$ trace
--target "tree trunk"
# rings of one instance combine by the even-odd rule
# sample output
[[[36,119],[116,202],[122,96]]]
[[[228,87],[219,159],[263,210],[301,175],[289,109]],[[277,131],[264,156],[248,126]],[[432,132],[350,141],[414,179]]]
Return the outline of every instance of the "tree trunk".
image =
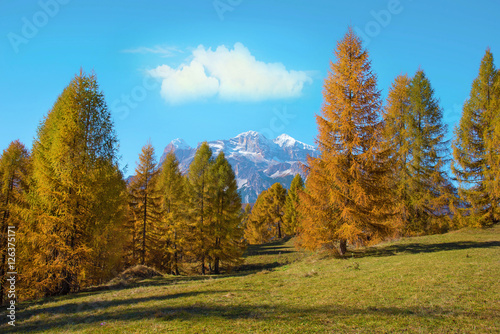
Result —
[[[216,256],[214,263],[214,273],[216,274],[220,274],[220,259],[217,257]]]
[[[347,240],[343,239],[341,239],[340,242],[339,252],[341,256],[344,256],[346,254],[347,248]]]
[[[59,294],[64,295],[65,295],[72,291],[71,290],[73,278],[71,274],[68,270],[64,269],[62,275],[61,287],[59,293]]]
[[[179,275],[178,264],[178,259],[177,240],[177,233],[174,229],[174,245],[173,264],[173,274],[175,275]]]
[[[178,253],[176,250],[174,253],[174,257],[173,274],[175,275],[179,275],[178,264]]]
[[[201,198],[201,213],[200,230],[201,250],[202,257],[201,262],[202,275],[205,275],[205,257],[203,232],[204,214],[204,208],[205,178],[204,180],[205,174],[203,173],[202,177]]]
[[[146,236],[146,231],[147,211],[147,194],[146,194],[144,202],[144,208],[143,227],[143,231],[142,248],[142,252],[141,265],[144,265],[145,263],[145,256]],[[146,186],[147,188],[147,184],[146,182]]]

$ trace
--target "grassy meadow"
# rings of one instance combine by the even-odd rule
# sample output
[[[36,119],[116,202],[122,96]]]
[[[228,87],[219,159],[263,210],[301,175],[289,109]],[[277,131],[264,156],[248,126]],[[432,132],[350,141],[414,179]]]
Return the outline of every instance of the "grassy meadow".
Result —
[[[500,225],[487,229],[465,229],[447,234],[403,239],[353,251],[344,259],[335,259],[321,254],[297,251],[293,246],[294,239],[248,248],[244,264],[232,273],[219,276],[167,276],[144,280],[128,286],[21,303],[17,312],[15,329],[2,323],[0,332],[39,333],[335,333],[500,333]]]

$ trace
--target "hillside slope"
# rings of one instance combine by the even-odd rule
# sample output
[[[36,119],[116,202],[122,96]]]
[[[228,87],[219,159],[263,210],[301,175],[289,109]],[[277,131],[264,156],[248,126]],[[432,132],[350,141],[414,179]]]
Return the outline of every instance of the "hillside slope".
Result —
[[[293,240],[249,248],[245,264],[231,275],[219,276],[174,277],[170,276],[142,281],[140,285],[123,289],[83,293],[22,304],[22,309],[18,311],[16,331],[26,333],[306,333],[402,333],[500,333],[500,225],[490,229],[478,230],[468,229],[441,235],[405,239],[350,253],[348,259],[340,260],[309,253],[297,252],[293,247]],[[0,331],[11,330],[2,323]]]

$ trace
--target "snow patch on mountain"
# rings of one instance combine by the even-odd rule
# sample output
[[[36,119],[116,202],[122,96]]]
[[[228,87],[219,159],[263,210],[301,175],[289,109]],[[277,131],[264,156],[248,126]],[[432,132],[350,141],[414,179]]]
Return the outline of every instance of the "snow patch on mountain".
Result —
[[[245,179],[238,178],[237,181],[238,189],[239,189],[246,185],[248,181],[249,180]]]
[[[282,134],[272,141],[281,147],[285,146],[289,147],[293,147],[295,145],[296,141],[295,139],[290,136],[286,134]]]

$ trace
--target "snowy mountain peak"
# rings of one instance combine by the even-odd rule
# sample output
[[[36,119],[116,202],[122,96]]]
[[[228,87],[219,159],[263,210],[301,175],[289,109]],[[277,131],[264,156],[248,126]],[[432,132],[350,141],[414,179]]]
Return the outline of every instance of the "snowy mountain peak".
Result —
[[[255,131],[248,131],[229,139],[221,139],[208,142],[214,157],[223,151],[234,170],[238,185],[239,192],[244,202],[253,203],[261,192],[277,182],[288,188],[294,176],[299,173],[305,176],[302,166],[307,160],[307,156],[315,156],[319,155],[314,147],[296,140],[289,135],[283,134],[272,140]],[[169,152],[174,152],[179,162],[182,173],[187,173],[196,153],[196,148],[191,148],[183,139],[175,139],[165,149],[160,161],[161,163]]]
[[[282,134],[275,139],[273,140],[275,144],[279,145],[281,147],[293,147],[297,141],[293,138],[290,136],[286,134]]]
[[[258,132],[254,131],[246,131],[248,132],[244,132],[239,134],[234,138],[247,137],[264,137],[263,135]]]
[[[182,139],[179,138],[172,140],[170,144],[176,148],[177,149],[191,149],[191,147]]]

